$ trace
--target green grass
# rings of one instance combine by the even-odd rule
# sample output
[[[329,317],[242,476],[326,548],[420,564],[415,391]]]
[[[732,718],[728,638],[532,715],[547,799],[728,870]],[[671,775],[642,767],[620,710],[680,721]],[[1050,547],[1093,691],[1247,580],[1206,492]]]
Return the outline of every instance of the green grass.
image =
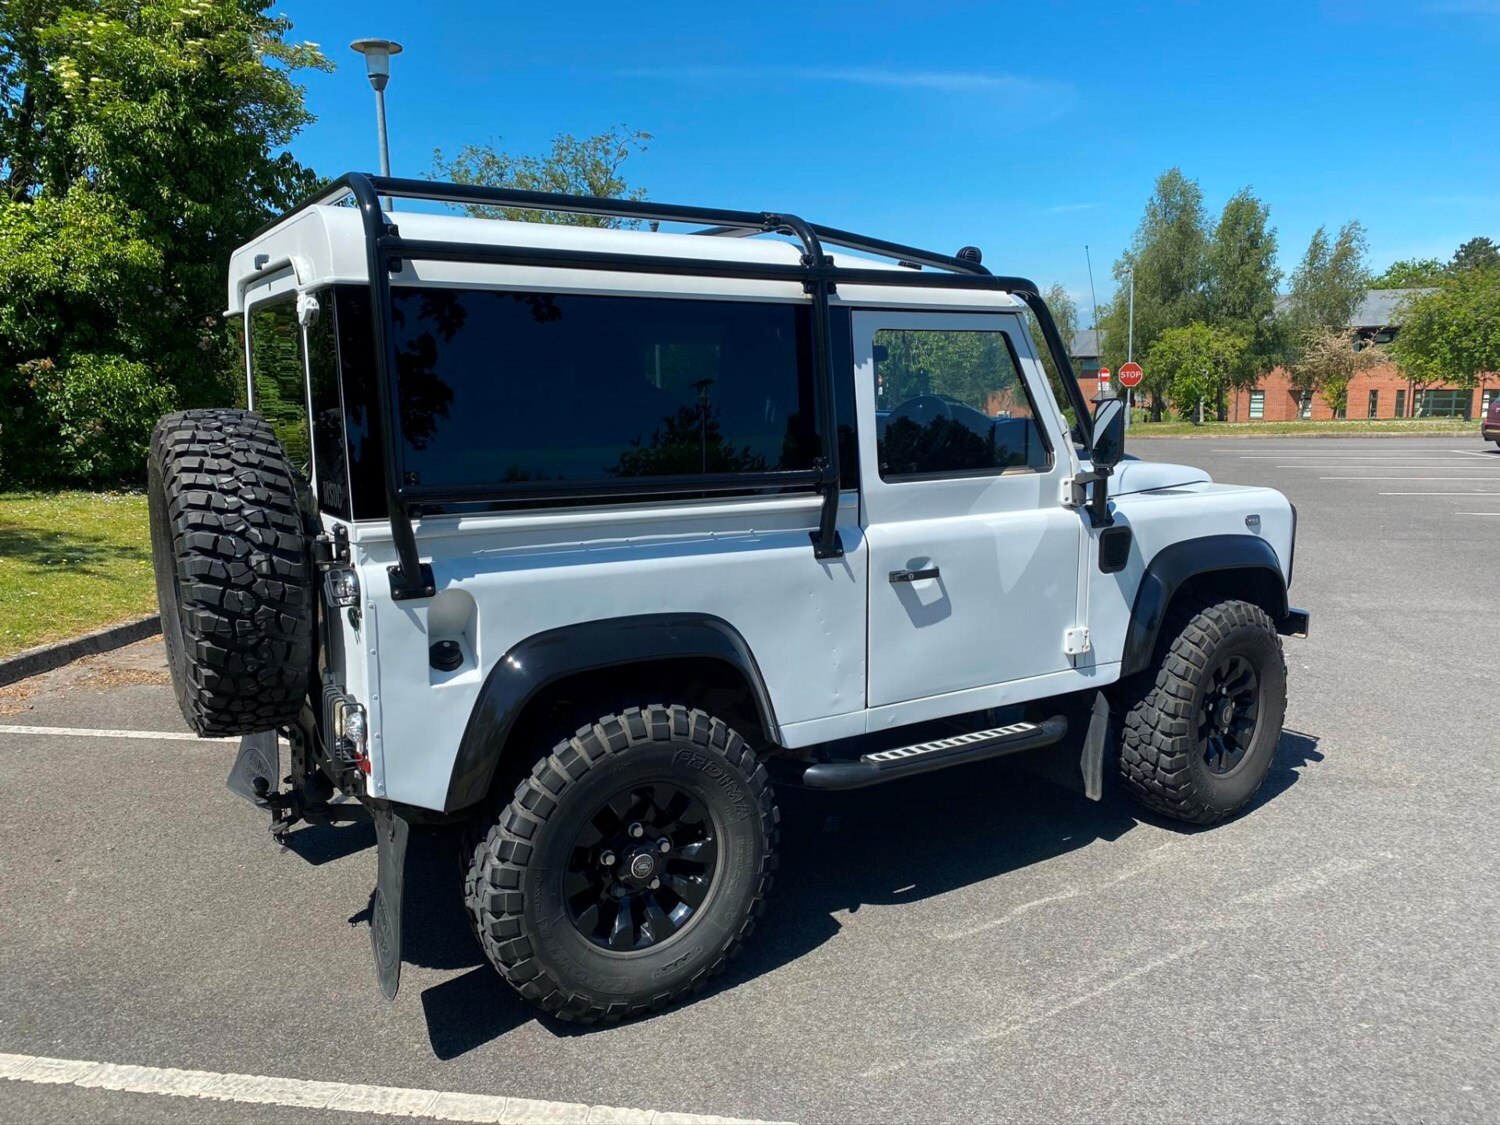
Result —
[[[156,607],[145,496],[131,493],[21,492],[0,494],[0,656],[154,612]]]
[[[1185,421],[1133,422],[1129,435],[1137,438],[1160,437],[1211,437],[1215,438],[1277,436],[1356,436],[1446,434],[1478,436],[1478,422],[1459,419],[1355,419],[1351,420],[1307,421],[1207,422],[1199,426]]]

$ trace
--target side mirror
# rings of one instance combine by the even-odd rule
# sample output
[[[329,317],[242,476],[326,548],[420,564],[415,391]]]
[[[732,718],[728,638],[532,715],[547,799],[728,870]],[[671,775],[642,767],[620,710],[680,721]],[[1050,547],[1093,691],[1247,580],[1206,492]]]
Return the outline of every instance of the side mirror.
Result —
[[[1111,398],[1100,401],[1094,416],[1093,429],[1094,435],[1091,458],[1095,472],[1112,470],[1123,458],[1126,420],[1124,399]]]

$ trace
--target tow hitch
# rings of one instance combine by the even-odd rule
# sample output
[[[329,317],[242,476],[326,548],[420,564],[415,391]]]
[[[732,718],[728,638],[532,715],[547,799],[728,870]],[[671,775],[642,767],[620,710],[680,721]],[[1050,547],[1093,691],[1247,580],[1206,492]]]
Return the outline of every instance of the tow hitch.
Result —
[[[273,730],[244,735],[227,781],[228,788],[254,805],[268,811],[271,817],[270,831],[277,841],[284,844],[293,826],[299,822],[314,823],[354,822],[368,818],[368,811],[361,803],[331,804],[332,784],[318,771],[308,769],[300,731],[287,731],[292,751],[291,773],[282,779],[280,768],[279,732]],[[288,787],[281,789],[283,780]]]

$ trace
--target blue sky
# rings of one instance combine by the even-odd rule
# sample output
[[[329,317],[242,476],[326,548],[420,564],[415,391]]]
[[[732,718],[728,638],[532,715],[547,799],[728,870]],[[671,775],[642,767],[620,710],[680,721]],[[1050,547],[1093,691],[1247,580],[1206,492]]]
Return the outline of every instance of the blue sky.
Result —
[[[1500,238],[1500,0],[1383,0],[1017,3],[899,2],[556,4],[367,1],[359,5],[286,0],[296,36],[320,43],[339,70],[305,79],[315,122],[293,144],[298,156],[325,174],[376,165],[371,94],[349,40],[378,34],[404,43],[388,93],[394,172],[429,173],[434,149],[493,140],[514,151],[541,151],[558,131],[586,134],[620,122],[655,134],[650,150],[627,164],[629,175],[657,200],[798,212],[817,221],[944,250],[976,243],[993,270],[1065,283],[1088,321],[1087,243],[1101,302],[1113,287],[1110,266],[1130,238],[1155,175],[1175,163],[1201,183],[1211,213],[1247,183],[1269,204],[1289,271],[1319,224],[1365,223],[1376,270],[1399,257],[1447,255],[1476,233]]]

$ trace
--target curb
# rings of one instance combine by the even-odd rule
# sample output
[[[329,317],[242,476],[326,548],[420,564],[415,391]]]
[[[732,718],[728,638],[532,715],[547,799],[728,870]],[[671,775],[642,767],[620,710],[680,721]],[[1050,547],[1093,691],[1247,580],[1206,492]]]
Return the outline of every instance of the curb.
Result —
[[[57,668],[83,657],[114,650],[158,634],[162,631],[159,614],[112,626],[66,640],[36,647],[0,660],[0,687]]]

